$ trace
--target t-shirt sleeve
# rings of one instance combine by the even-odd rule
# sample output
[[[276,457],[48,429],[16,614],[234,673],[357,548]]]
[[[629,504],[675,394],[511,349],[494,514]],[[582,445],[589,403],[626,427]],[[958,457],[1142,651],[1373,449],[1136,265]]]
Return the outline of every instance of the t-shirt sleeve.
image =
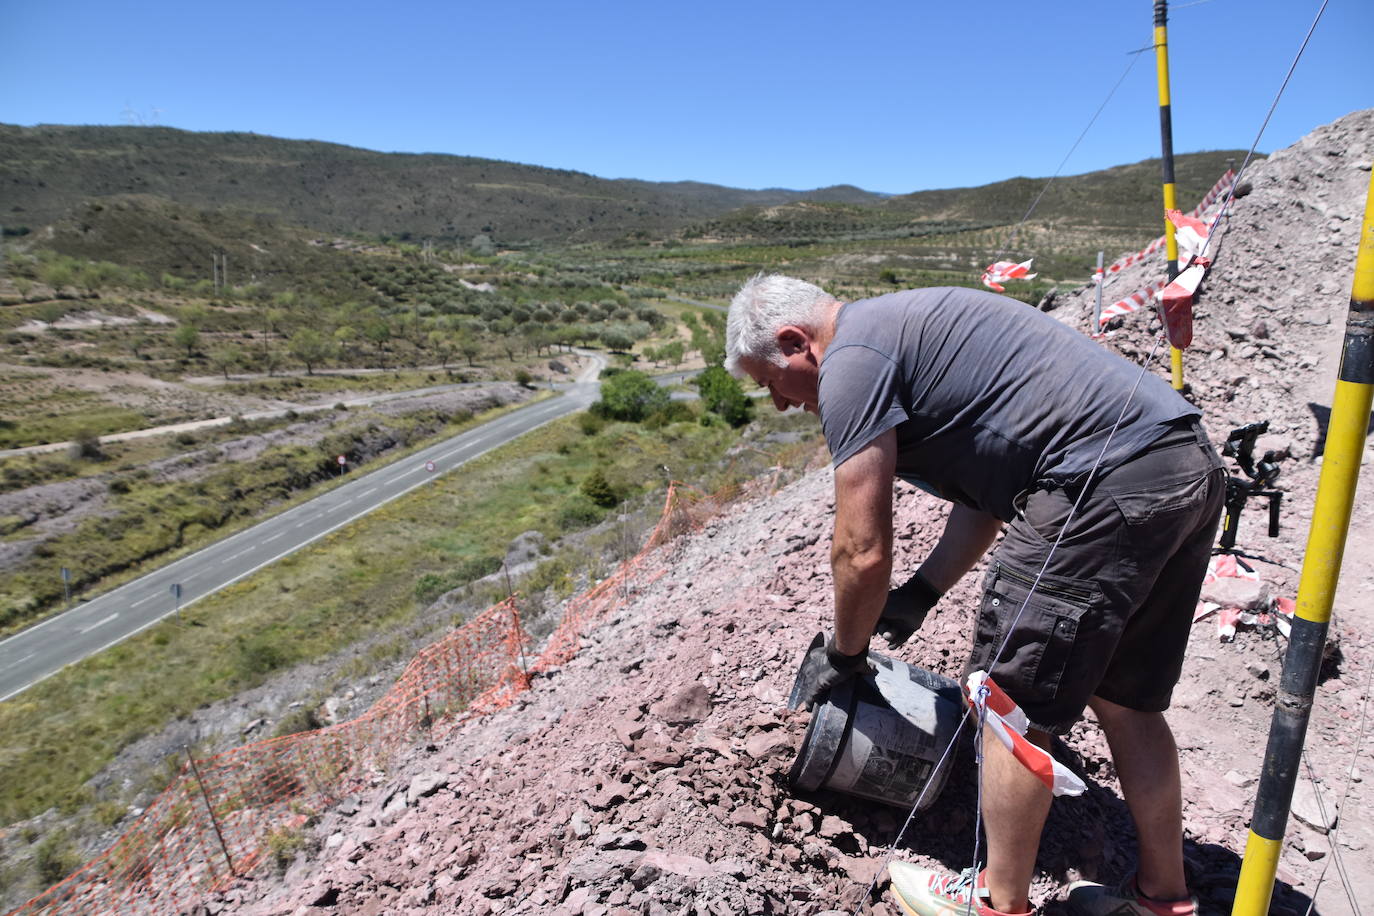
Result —
[[[879,435],[909,419],[899,397],[900,379],[897,364],[885,355],[867,346],[846,345],[826,353],[821,370],[819,385],[819,405],[822,428],[836,468]]]

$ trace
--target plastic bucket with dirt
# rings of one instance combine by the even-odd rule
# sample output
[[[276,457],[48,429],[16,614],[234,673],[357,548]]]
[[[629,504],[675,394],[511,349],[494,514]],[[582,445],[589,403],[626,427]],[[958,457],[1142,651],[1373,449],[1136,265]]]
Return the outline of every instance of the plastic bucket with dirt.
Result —
[[[929,784],[920,807],[928,808],[943,787],[954,755],[944,753],[956,733],[963,708],[962,694],[956,681],[871,651],[868,656],[878,673],[844,683],[819,698],[789,778],[794,787],[809,791],[825,788],[910,810]],[[812,644],[812,648],[824,644],[823,633]]]

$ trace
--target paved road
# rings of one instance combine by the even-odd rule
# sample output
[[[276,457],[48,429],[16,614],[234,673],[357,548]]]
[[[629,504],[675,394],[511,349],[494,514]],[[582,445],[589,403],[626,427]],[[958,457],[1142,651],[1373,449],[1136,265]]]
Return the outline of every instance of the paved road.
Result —
[[[517,409],[483,425],[376,470],[360,475],[357,479],[45,621],[0,642],[0,702],[10,698],[67,666],[122,641],[177,611],[172,587],[179,584],[181,608],[259,570],[436,477],[548,422],[589,406],[598,397],[597,375],[606,362],[599,358],[558,396]]]

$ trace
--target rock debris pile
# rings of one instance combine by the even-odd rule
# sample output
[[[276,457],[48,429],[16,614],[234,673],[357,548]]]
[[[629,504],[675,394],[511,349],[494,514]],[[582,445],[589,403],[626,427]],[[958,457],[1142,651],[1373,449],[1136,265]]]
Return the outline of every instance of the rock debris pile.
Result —
[[[546,913],[591,916],[856,912],[895,916],[880,869],[906,813],[828,792],[798,793],[786,780],[808,716],[784,709],[797,661],[814,633],[829,626],[831,586],[828,558],[832,503],[830,473],[819,470],[776,494],[740,503],[655,554],[661,575],[640,575],[613,616],[585,635],[577,657],[538,679],[513,707],[462,725],[414,751],[406,765],[322,816],[306,831],[310,846],[283,875],[247,880],[206,904],[202,912],[259,914]],[[1185,359],[1188,382],[1218,444],[1230,428],[1264,418],[1272,425],[1261,447],[1283,451],[1287,509],[1280,538],[1267,539],[1262,510],[1242,518],[1240,543],[1271,594],[1293,595],[1319,467],[1320,424],[1332,390],[1374,137],[1374,110],[1332,123],[1247,171],[1253,192],[1235,201],[1197,310],[1197,340]],[[1205,619],[1194,626],[1188,662],[1170,714],[1184,758],[1186,858],[1205,912],[1229,912],[1285,644],[1272,625],[1243,629],[1227,643]],[[1370,826],[1346,811],[1371,810],[1369,738],[1359,731],[1373,653],[1367,574],[1374,517],[1359,505],[1333,621],[1332,649],[1307,742],[1314,779],[1303,777],[1282,855],[1273,913],[1300,913],[1314,894],[1322,914],[1353,913],[1330,861],[1338,856],[1357,894],[1374,886]],[[1047,913],[1060,912],[1065,885],[1080,876],[1110,882],[1129,874],[1134,862],[1132,835],[1102,734],[1088,717],[1056,749],[1090,784],[1084,797],[1057,800],[1045,832],[1033,896]],[[897,855],[953,870],[969,865],[974,849],[975,795],[972,754],[961,745],[945,792],[905,830]],[[979,576],[975,572],[953,589],[901,655],[902,659],[956,677],[967,651]],[[898,581],[924,558],[943,526],[943,505],[898,483]],[[1152,343],[1148,316],[1129,316],[1106,344],[1139,361]],[[1092,315],[1090,290],[1061,297],[1056,317],[1085,328]],[[1144,284],[1144,270],[1115,281],[1122,295]]]

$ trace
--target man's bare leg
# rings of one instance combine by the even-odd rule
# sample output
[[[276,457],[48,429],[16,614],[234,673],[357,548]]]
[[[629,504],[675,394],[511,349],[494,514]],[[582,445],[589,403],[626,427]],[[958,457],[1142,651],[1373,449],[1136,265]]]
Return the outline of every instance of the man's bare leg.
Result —
[[[1015,759],[994,735],[985,730],[983,784],[983,808],[988,847],[986,878],[992,908],[1007,913],[1023,913],[1029,910],[1028,892],[1033,873],[1042,830],[1052,799],[1051,791]],[[1051,736],[1031,729],[1026,737],[1040,747],[1048,749]]]
[[[1124,797],[1136,825],[1139,849],[1137,882],[1140,892],[1163,901],[1188,897],[1182,851],[1181,787],[1177,746],[1163,714],[1137,711],[1095,696],[1089,701],[1107,739]]]

